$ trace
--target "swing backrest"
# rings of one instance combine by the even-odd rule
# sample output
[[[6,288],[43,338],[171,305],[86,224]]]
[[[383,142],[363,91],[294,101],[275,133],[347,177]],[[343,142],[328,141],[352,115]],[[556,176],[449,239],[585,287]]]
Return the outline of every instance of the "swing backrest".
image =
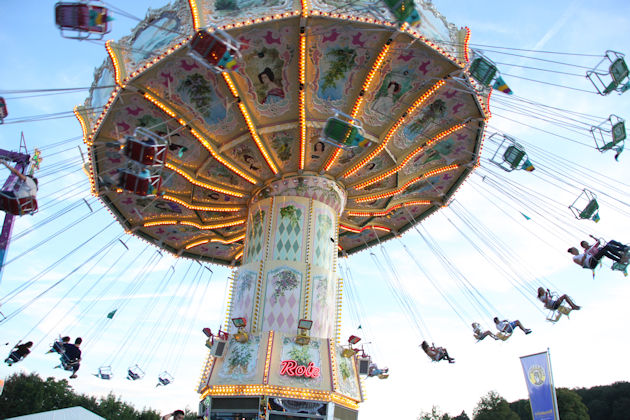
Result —
[[[469,70],[472,77],[480,83],[485,86],[489,86],[491,82],[494,78],[498,70],[496,66],[490,61],[483,57],[478,57],[473,60],[470,66]]]
[[[624,79],[628,77],[629,73],[629,70],[625,61],[622,57],[618,58],[611,64],[609,69],[610,75],[617,86],[622,83]]]
[[[599,208],[599,207],[598,203],[596,199],[591,199],[585,208],[579,213],[579,217],[582,219],[590,219]]]
[[[503,155],[504,160],[510,165],[512,169],[516,169],[519,165],[525,155],[525,151],[513,145],[509,145]]]
[[[626,132],[625,125],[624,121],[619,121],[621,122],[618,122],[612,126],[612,133],[613,143],[617,144],[618,143],[626,139]]]

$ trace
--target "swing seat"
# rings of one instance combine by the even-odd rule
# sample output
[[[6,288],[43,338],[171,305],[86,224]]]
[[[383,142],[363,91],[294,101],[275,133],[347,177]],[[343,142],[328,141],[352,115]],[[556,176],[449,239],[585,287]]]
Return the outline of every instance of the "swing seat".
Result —
[[[12,351],[9,355],[4,361],[8,366],[12,366],[12,364],[17,363],[23,360],[25,358],[24,357],[19,355],[16,351]]]
[[[567,318],[572,310],[570,307],[565,306],[561,306],[554,310],[550,310],[546,318],[549,321],[554,323],[558,322],[563,315],[567,316]]]
[[[627,270],[629,263],[626,263],[614,262],[611,267],[612,270],[616,271],[620,271],[624,273],[624,277],[628,275]]]
[[[505,162],[509,164],[512,169],[516,169],[524,158],[526,154],[524,150],[518,146],[514,145],[510,145],[503,154],[503,158]]]
[[[321,140],[332,145],[346,150],[358,147],[367,147],[371,142],[363,137],[361,133],[361,126],[352,124],[335,117],[330,117],[327,121],[322,133]]]
[[[62,354],[60,359],[61,363],[62,364],[58,367],[62,367],[65,371],[72,371],[74,366],[78,365],[80,363],[81,359],[70,359],[65,353],[63,354]]]
[[[471,75],[476,81],[485,86],[489,86],[496,74],[498,70],[496,66],[491,61],[484,57],[478,57],[473,60],[470,66],[469,70]]]
[[[134,172],[128,171],[123,171],[121,175],[121,188],[126,191],[133,193],[140,196],[156,195],[161,186],[162,180],[161,176],[153,174],[148,177],[143,177]]]
[[[110,31],[109,25],[108,10],[107,8],[86,3],[58,2],[55,6],[55,21],[57,26],[61,31],[63,37],[71,39],[102,39],[104,35]]]
[[[6,103],[3,97],[0,97],[0,124],[2,124],[5,117],[6,118],[8,114],[7,106],[6,108]]]
[[[239,54],[240,44],[223,31],[217,30],[211,33],[206,30],[202,29],[195,34],[189,44],[191,55],[203,64],[210,67],[213,71],[220,73],[224,71],[235,71],[238,67],[235,56]]]
[[[513,332],[504,332],[502,331],[495,334],[497,338],[503,341],[504,341],[508,340],[511,336]]]
[[[591,219],[599,208],[599,206],[597,200],[593,198],[589,202],[585,208],[579,213],[579,218],[584,219]]]
[[[351,348],[344,348],[342,351],[342,356],[346,358],[350,358],[356,354],[355,350]]]
[[[158,377],[158,384],[155,386],[166,386],[172,383],[174,379],[168,372],[164,371]]]
[[[31,197],[17,198],[13,196],[8,195],[3,192],[0,192],[0,210],[13,215],[20,216],[28,214],[34,214],[38,208],[37,201],[35,197]]]
[[[128,369],[127,375],[127,379],[130,380],[134,381],[142,379],[145,375],[144,371],[136,364]]]
[[[104,366],[99,368],[98,372],[95,376],[101,379],[105,380],[109,380],[111,379],[113,375],[111,370],[111,366]]]
[[[414,0],[384,0],[389,9],[399,22],[408,22],[409,24],[413,24],[419,21],[420,17],[418,13],[415,8]]]
[[[626,139],[627,134],[626,133],[625,124],[623,120],[620,121],[613,125],[612,130],[612,134],[613,142],[615,145],[621,142]]]
[[[387,379],[389,377],[389,373],[381,373],[383,374],[379,374],[378,377],[380,379]]]
[[[604,90],[603,94],[606,95],[618,89],[621,84],[625,78],[627,78],[629,74],[629,70],[625,61],[621,56],[615,60],[609,67],[609,74],[612,80],[608,86]]]
[[[598,93],[604,96],[616,91],[623,94],[628,88],[628,77],[630,73],[627,65],[624,59],[624,55],[615,51],[608,50],[603,58],[594,69],[587,71],[586,75],[596,88]],[[608,64],[606,69],[601,67]]]
[[[138,128],[133,136],[127,136],[124,151],[126,156],[132,160],[147,166],[160,166],[165,164],[168,143],[165,139],[150,131],[143,128]]]

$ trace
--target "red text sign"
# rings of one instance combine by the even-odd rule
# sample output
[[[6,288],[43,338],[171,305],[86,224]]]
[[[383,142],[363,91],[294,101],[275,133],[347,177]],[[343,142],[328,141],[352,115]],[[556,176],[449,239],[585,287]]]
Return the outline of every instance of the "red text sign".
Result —
[[[320,376],[320,368],[313,366],[315,365],[311,362],[306,366],[298,365],[297,361],[291,360],[281,361],[280,375],[299,376],[310,378],[316,378]]]

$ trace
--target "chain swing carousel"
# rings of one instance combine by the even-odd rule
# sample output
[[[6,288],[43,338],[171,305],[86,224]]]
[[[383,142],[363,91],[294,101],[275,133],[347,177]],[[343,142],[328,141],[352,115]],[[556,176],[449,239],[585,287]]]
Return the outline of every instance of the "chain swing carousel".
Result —
[[[200,379],[201,411],[208,418],[285,418],[293,413],[308,413],[310,418],[356,418],[362,397],[362,378],[369,376],[369,356],[341,343],[340,318],[342,283],[336,272],[338,256],[348,255],[401,234],[445,205],[477,164],[488,113],[489,84],[470,71],[472,60],[485,69],[493,63],[469,56],[469,31],[449,24],[429,2],[389,1],[181,0],[151,12],[126,38],[105,43],[109,58],[95,71],[95,81],[86,103],[75,109],[89,150],[89,171],[92,191],[108,207],[126,231],[180,257],[235,267],[225,324],[216,336],[207,331],[210,354]]]

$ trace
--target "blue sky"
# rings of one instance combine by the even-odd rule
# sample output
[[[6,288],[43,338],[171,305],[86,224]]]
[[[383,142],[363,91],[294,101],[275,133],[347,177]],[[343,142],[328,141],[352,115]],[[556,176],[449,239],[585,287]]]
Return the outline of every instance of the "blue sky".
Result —
[[[493,388],[509,400],[527,397],[518,357],[550,349],[556,385],[567,387],[587,387],[629,378],[630,366],[603,355],[601,348],[623,356],[630,347],[630,340],[620,331],[620,321],[628,318],[629,281],[621,274],[602,267],[595,277],[571,263],[565,249],[591,234],[630,243],[627,176],[630,158],[624,153],[616,163],[610,153],[598,154],[586,131],[571,131],[514,113],[522,103],[495,92],[489,132],[500,131],[517,137],[526,147],[537,169],[534,173],[507,173],[485,161],[457,193],[455,202],[425,223],[419,232],[438,242],[451,267],[456,267],[488,303],[476,305],[464,296],[470,289],[448,272],[415,230],[385,244],[391,263],[386,262],[379,248],[371,249],[383,266],[394,266],[398,274],[397,292],[408,297],[421,321],[419,331],[397,304],[368,251],[349,258],[353,295],[344,296],[345,335],[359,332],[376,362],[390,367],[389,380],[367,380],[367,401],[362,405],[360,419],[413,418],[435,405],[455,415],[465,409],[469,415],[480,396]],[[197,408],[195,388],[206,355],[201,327],[215,328],[223,319],[228,268],[212,267],[213,274],[193,263],[160,256],[143,242],[125,235],[110,214],[90,197],[87,180],[80,170],[80,126],[73,117],[9,125],[12,119],[70,111],[88,95],[84,92],[27,98],[5,92],[10,116],[0,129],[2,147],[16,150],[22,130],[29,147],[42,147],[44,160],[40,176],[42,212],[18,220],[0,286],[0,299],[27,282],[34,284],[1,308],[7,316],[62,279],[61,283],[0,327],[1,351],[22,338],[34,340],[39,346],[24,364],[0,368],[2,377],[21,369],[59,378],[67,376],[54,368],[56,358],[42,353],[57,334],[81,335],[86,339],[83,367],[73,385],[77,391],[103,396],[111,390],[139,407],[148,406],[167,412],[179,407]],[[626,117],[630,96],[601,96],[523,80],[527,78],[589,90],[587,78],[532,70],[520,65],[581,74],[599,60],[589,56],[551,56],[514,49],[600,54],[609,49],[628,53],[630,4],[620,1],[495,2],[491,1],[464,2],[435,0],[436,7],[454,24],[472,28],[471,42],[496,61],[516,96],[554,107],[606,118],[610,113]],[[0,43],[3,47],[0,91],[90,86],[94,70],[107,56],[102,44],[61,39],[53,21],[53,2],[35,1],[25,14],[23,1],[5,0],[0,18]],[[545,321],[545,315],[526,292],[542,283],[572,296],[584,309],[554,325]],[[535,332],[527,337],[518,332],[507,342],[474,341],[468,324],[476,320],[490,328],[491,309],[502,317],[517,318]],[[600,223],[573,219],[567,207],[584,186],[597,191],[602,205]],[[417,347],[422,338],[447,347],[457,362],[453,365],[431,363]],[[148,6],[161,7],[161,1],[111,2],[134,16],[143,17]],[[118,16],[108,40],[125,36],[137,22]],[[142,382],[123,380],[127,367],[139,363],[148,374]],[[90,375],[103,365],[112,365],[116,379],[106,383]],[[176,382],[167,387],[154,388],[159,372],[172,372]],[[574,64],[570,66],[529,60],[527,55]],[[483,156],[489,159],[497,145],[487,140]],[[419,261],[439,290],[420,272],[414,261]],[[107,322],[103,316],[117,308],[116,322]],[[485,46],[509,47],[507,55]],[[129,285],[150,275],[136,290]],[[72,252],[70,256],[46,272],[47,267]],[[455,308],[451,308],[439,293],[445,293]],[[106,254],[97,252],[112,241]],[[125,240],[129,250],[116,241]]]

